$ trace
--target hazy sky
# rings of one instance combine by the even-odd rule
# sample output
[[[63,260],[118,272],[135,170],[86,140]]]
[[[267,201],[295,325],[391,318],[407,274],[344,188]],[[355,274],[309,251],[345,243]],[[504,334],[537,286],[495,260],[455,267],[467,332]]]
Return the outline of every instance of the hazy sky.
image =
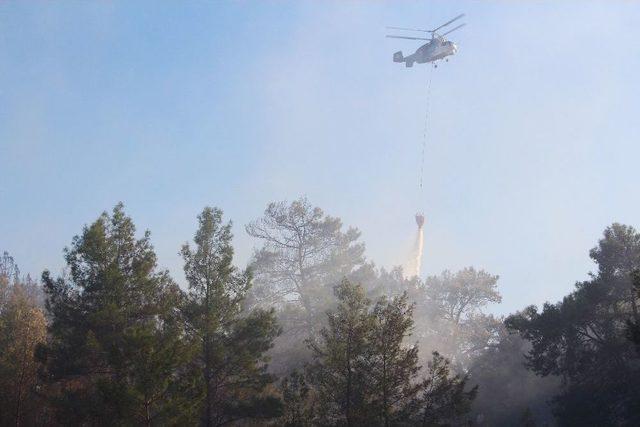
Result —
[[[593,268],[587,254],[607,225],[615,221],[639,226],[640,90],[640,2],[532,2],[444,2],[202,2],[136,1],[0,2],[0,250],[10,250],[24,271],[37,275],[46,267],[58,272],[63,267],[62,250],[84,225],[121,200],[140,229],[151,229],[160,264],[182,280],[179,246],[193,235],[196,215],[206,205],[220,206],[234,223],[238,263],[244,266],[255,243],[244,234],[244,224],[260,215],[268,202],[307,195],[310,201],[361,230],[369,258],[384,267],[405,262],[415,231],[414,212],[424,209],[426,218],[424,274],[471,265],[499,274],[504,303],[494,311],[505,313],[533,303],[559,299]],[[410,53],[418,43],[384,38],[386,25],[433,27],[464,11],[468,25],[450,36],[461,47],[458,54],[433,72],[423,195],[417,189],[429,67],[416,65],[411,70],[391,61],[396,49]]]

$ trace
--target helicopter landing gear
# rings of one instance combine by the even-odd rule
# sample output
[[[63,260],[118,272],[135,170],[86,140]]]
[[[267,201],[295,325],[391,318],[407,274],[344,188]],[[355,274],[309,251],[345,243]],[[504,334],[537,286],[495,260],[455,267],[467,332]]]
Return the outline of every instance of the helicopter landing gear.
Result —
[[[449,62],[449,59],[447,58],[446,57],[445,62]]]
[[[438,66],[435,62],[434,64],[434,68],[437,68]]]

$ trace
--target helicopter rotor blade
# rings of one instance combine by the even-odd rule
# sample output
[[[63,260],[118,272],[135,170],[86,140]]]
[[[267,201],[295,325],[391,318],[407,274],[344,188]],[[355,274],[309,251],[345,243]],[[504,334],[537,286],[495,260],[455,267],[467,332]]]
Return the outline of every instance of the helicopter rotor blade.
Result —
[[[397,27],[388,26],[385,28],[390,29],[398,30],[413,31],[429,33],[431,31],[427,30],[411,28]]]
[[[444,27],[465,16],[465,14],[460,14],[447,22],[436,28],[430,31],[431,32],[435,32]]]
[[[386,35],[387,38],[396,38],[400,39],[419,40],[429,40],[431,39],[425,38],[416,37],[398,36],[390,35]]]
[[[460,28],[465,26],[466,24],[467,23],[463,23],[448,31],[442,34],[442,36],[444,36]]]

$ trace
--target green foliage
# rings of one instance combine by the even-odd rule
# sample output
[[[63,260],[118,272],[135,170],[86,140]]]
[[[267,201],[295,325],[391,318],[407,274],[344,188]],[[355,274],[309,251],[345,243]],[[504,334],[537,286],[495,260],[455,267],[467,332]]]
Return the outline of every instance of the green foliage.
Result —
[[[42,399],[37,394],[39,383],[37,375],[38,364],[34,356],[35,348],[45,340],[46,324],[44,313],[37,303],[37,299],[33,292],[36,287],[29,278],[22,280],[19,275],[19,271],[13,259],[5,252],[0,261],[0,425],[34,425],[45,421]]]
[[[318,393],[319,410],[322,423],[331,423],[351,425],[365,425],[371,414],[366,407],[366,383],[365,372],[362,368],[366,350],[366,341],[372,325],[372,319],[369,313],[370,302],[365,296],[361,286],[355,286],[345,280],[334,290],[339,303],[335,311],[327,313],[328,325],[320,331],[318,341],[309,339],[309,344],[314,354],[314,362],[310,369],[310,377]]]
[[[634,291],[631,278],[634,270],[640,268],[640,235],[631,227],[614,224],[606,230],[598,246],[591,251],[591,256],[598,265],[598,271],[590,280],[576,284],[576,290],[556,304],[545,304],[540,312],[533,306],[507,319],[507,324],[532,343],[532,347],[527,357],[530,368],[540,375],[557,375],[562,377],[564,384],[563,391],[555,400],[555,412],[562,425],[637,425],[640,421],[640,406],[637,402],[637,397],[640,393],[640,360],[632,342],[627,339],[629,318],[636,322],[638,318],[638,297]]]
[[[301,329],[308,333],[314,330],[318,320],[323,314],[331,300],[331,287],[364,264],[364,245],[358,242],[360,232],[352,227],[343,232],[341,219],[326,215],[319,207],[312,207],[304,197],[289,204],[282,202],[268,204],[263,217],[249,224],[246,228],[249,235],[259,239],[263,245],[254,254],[251,266],[256,276],[256,287],[252,295],[254,303],[271,305],[276,303],[287,316],[287,323],[291,329],[297,330]]]
[[[497,289],[498,277],[472,267],[468,267],[454,273],[446,271],[437,276],[430,276],[423,283],[415,277],[405,278],[401,269],[397,268],[390,271],[367,268],[361,269],[356,277],[367,285],[369,296],[401,295],[405,291],[409,301],[415,302],[413,314],[414,323],[413,334],[421,349],[420,360],[426,363],[434,350],[453,361],[457,369],[466,370],[476,358],[497,342],[502,327],[502,319],[484,313],[487,305],[501,302],[501,297]]]
[[[628,320],[627,338],[635,344],[637,352],[640,354],[640,320],[637,315],[634,314],[633,319]],[[640,298],[640,270],[635,270],[632,274],[632,285],[636,295]]]
[[[560,382],[558,377],[552,375],[543,377],[537,375],[525,366],[526,359],[524,355],[531,349],[531,345],[517,333],[508,331],[505,327],[501,327],[497,342],[492,344],[472,361],[469,371],[470,380],[479,386],[479,393],[473,404],[472,413],[483,422],[479,425],[518,427],[522,425],[520,417],[524,412],[528,411],[543,425],[553,423],[553,417],[548,400],[560,391]]]
[[[420,369],[418,362],[418,346],[405,346],[404,340],[410,336],[413,325],[413,306],[408,303],[406,294],[391,300],[384,298],[378,300],[370,314],[371,318],[371,325],[366,337],[367,345],[362,364],[366,379],[366,391],[368,395],[367,406],[375,418],[375,422],[385,426],[398,424],[406,416],[405,409],[417,392],[416,378]]]
[[[408,304],[406,295],[389,300],[380,299],[372,309],[370,300],[365,297],[363,288],[345,280],[335,289],[338,305],[336,309],[328,313],[328,325],[320,331],[319,339],[308,341],[314,353],[314,362],[309,368],[309,374],[317,395],[320,425],[370,426],[413,425],[437,425],[455,420],[469,410],[469,405],[476,393],[475,389],[465,392],[467,378],[452,374],[449,361],[435,353],[426,378],[419,381],[418,346],[407,346],[404,342],[411,332],[413,306]]]
[[[415,426],[462,425],[473,406],[475,424],[510,426],[549,423],[545,403],[554,392],[553,410],[559,425],[640,425],[640,311],[640,234],[630,227],[613,223],[590,254],[599,269],[559,303],[527,308],[504,321],[483,312],[488,304],[500,302],[496,276],[471,268],[426,279],[406,279],[400,269],[385,271],[365,262],[357,230],[342,231],[342,223],[301,199],[291,204],[270,204],[263,218],[246,228],[264,243],[252,260],[259,287],[253,292],[251,269],[243,272],[234,267],[231,225],[223,223],[220,209],[205,208],[200,215],[193,245],[181,248],[188,291],[183,293],[165,271],[158,270],[148,232],[136,239],[134,224],[119,205],[83,230],[65,251],[67,269],[61,278],[43,272],[47,317],[40,308],[41,294],[30,278],[22,279],[16,264],[6,252],[0,259],[0,425],[156,425]],[[267,366],[280,330],[275,312],[290,332],[281,343],[279,372],[291,372],[277,385]],[[303,372],[293,369],[310,359]],[[363,281],[365,288],[350,279]]]
[[[303,344],[306,337],[315,335],[325,322],[324,312],[336,303],[331,289],[345,277],[351,277],[367,266],[364,260],[364,245],[359,242],[360,233],[357,229],[349,228],[345,230],[340,219],[326,215],[319,207],[313,207],[304,197],[290,203],[276,202],[268,204],[263,216],[247,225],[246,229],[249,235],[259,240],[260,246],[254,253],[250,263],[255,279],[245,304],[248,307],[275,307],[283,333],[276,339],[274,348],[270,353],[272,357],[271,371],[280,375],[286,375],[295,369],[301,369],[311,358],[311,351]]]
[[[484,314],[483,310],[488,304],[501,302],[501,296],[497,289],[498,276],[492,275],[484,271],[468,267],[454,273],[445,270],[441,275],[426,278],[419,301],[423,309],[418,313],[421,325],[427,326],[417,331],[424,340],[430,342],[432,349],[444,354],[459,366],[466,369],[472,360],[484,351],[497,337],[502,322],[491,315]]]
[[[312,397],[312,390],[308,384],[304,374],[299,371],[295,370],[281,381],[280,389],[284,405],[284,414],[280,421],[286,427],[300,427],[309,426],[315,417],[315,410]]]
[[[189,286],[189,292],[184,311],[189,327],[188,337],[194,348],[195,357],[190,370],[194,376],[192,395],[197,403],[202,423],[207,426],[222,425],[245,418],[271,418],[281,415],[281,405],[279,400],[265,393],[265,389],[274,379],[266,372],[268,359],[265,354],[270,348],[279,331],[273,310],[256,309],[243,314],[243,303],[251,284],[250,272],[239,273],[232,263],[233,255],[231,224],[222,224],[222,210],[205,208],[199,217],[199,227],[194,237],[195,249],[187,244],[183,246],[184,270]]]
[[[435,351],[428,365],[427,375],[419,385],[417,394],[414,400],[409,406],[409,419],[411,425],[428,426],[438,426],[449,425],[470,410],[470,406],[477,393],[477,385],[465,392],[468,377],[452,373],[450,362]]]
[[[166,272],[156,270],[156,257],[146,232],[141,239],[135,239],[135,226],[119,203],[110,215],[105,213],[73,239],[72,246],[64,251],[69,275],[55,280],[47,271],[42,275],[47,297],[46,305],[50,320],[48,345],[39,352],[46,364],[45,374],[49,385],[49,393],[61,422],[73,424],[97,423],[124,424],[171,423],[183,403],[178,395],[181,377],[179,367],[187,355],[182,340],[183,326],[177,309],[183,294]]]

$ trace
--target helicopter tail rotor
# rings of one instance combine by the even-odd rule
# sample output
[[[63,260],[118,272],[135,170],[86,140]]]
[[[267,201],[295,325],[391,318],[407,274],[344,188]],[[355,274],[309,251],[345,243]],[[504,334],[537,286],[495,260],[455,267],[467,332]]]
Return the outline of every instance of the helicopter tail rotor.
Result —
[[[399,63],[404,62],[404,59],[402,51],[397,51],[399,52],[395,52],[393,56],[393,61]]]

